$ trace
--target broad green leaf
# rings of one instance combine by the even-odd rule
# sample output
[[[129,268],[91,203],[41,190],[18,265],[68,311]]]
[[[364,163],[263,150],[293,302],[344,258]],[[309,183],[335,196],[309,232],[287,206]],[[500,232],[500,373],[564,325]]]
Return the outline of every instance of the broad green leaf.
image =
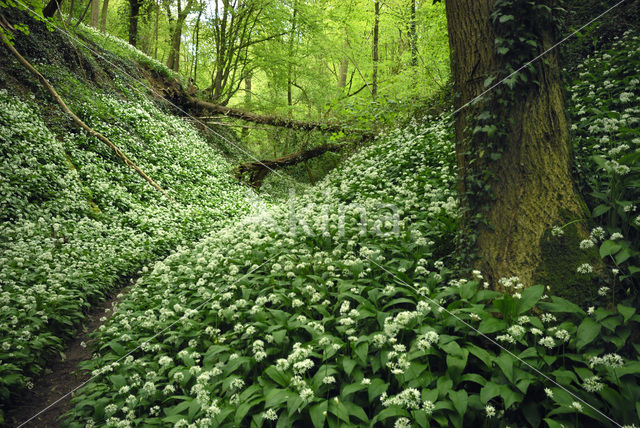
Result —
[[[601,326],[598,322],[597,324],[591,317],[586,317],[579,326],[577,330],[576,339],[576,349],[579,351],[594,340],[597,337],[601,330]]]
[[[450,391],[449,396],[453,404],[459,415],[463,416],[466,412],[468,403],[468,396],[466,390],[460,390],[456,391]]]
[[[274,407],[286,401],[289,397],[289,391],[284,389],[274,388],[268,391],[265,395],[265,407],[268,408]]]
[[[504,320],[492,317],[484,320],[480,323],[479,327],[479,331],[484,334],[488,334],[503,330],[507,328],[508,326],[507,322]]]
[[[323,401],[311,407],[309,411],[309,414],[314,427],[315,428],[323,428],[325,423],[327,411],[327,405],[328,405],[327,401]]]
[[[521,294],[521,298],[518,301],[518,307],[517,311],[519,315],[526,312],[534,306],[540,299],[544,292],[544,285],[535,285],[525,289]]]
[[[373,402],[374,399],[378,397],[389,388],[389,384],[384,382],[382,379],[376,378],[371,380],[371,382],[368,387],[368,392],[369,402]]]
[[[500,395],[500,385],[493,382],[487,382],[485,386],[481,388],[480,395],[480,400],[485,404],[495,397]]]
[[[366,365],[369,346],[368,342],[362,342],[356,346],[355,353],[362,363]]]
[[[635,314],[636,310],[635,308],[618,304],[617,307],[619,313],[623,315],[624,321],[624,323],[627,323],[630,318]]]
[[[366,385],[361,382],[357,382],[345,386],[342,390],[341,395],[343,399],[350,395],[354,393],[362,390],[367,389],[367,385]]]
[[[605,240],[601,245],[599,250],[601,258],[612,255],[618,252],[622,247],[621,245],[614,241],[610,240]]]
[[[592,217],[594,218],[598,217],[607,212],[611,209],[611,207],[606,205],[605,205],[602,204],[595,207],[592,212]]]

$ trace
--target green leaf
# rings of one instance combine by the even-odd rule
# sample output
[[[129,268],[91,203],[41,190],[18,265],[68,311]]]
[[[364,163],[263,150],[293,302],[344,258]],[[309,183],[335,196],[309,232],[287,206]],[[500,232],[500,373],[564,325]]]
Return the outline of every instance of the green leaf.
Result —
[[[449,396],[455,408],[460,416],[464,415],[466,413],[468,402],[468,396],[466,390],[461,390],[457,391],[450,391]]]
[[[438,397],[445,397],[447,394],[451,389],[453,385],[453,381],[449,378],[450,377],[446,375],[437,379],[437,385]]]
[[[496,318],[490,318],[483,320],[480,324],[478,328],[481,333],[488,334],[492,333],[506,329],[508,325],[506,321]]]
[[[615,257],[615,261],[617,265],[619,265],[623,263],[631,257],[631,252],[629,248],[624,248],[618,252]]]
[[[355,353],[362,363],[366,365],[367,361],[368,350],[369,346],[368,342],[362,342],[356,346]]]
[[[348,376],[350,376],[357,363],[352,359],[348,357],[345,356],[342,360],[343,369]]]
[[[368,387],[368,392],[369,402],[373,402],[374,399],[378,397],[389,388],[389,384],[384,382],[382,379],[376,378],[371,381]]]
[[[268,408],[274,407],[286,401],[289,397],[289,391],[284,389],[274,388],[268,391],[265,395],[265,407]]]
[[[368,422],[370,420],[369,419],[367,415],[363,409],[359,406],[349,401],[344,401],[346,402],[342,402],[347,409],[350,415],[354,416],[364,422]]]
[[[484,405],[485,404],[488,403],[491,399],[499,395],[500,395],[500,385],[493,382],[487,382],[487,384],[481,389],[480,394],[480,399]]]
[[[508,15],[504,15],[500,16],[499,21],[500,23],[504,23],[506,22],[514,19],[514,16],[512,15],[506,14]]]
[[[345,422],[349,424],[349,413],[347,409],[342,402],[338,400],[332,399],[329,403],[329,412],[333,414]]]
[[[188,414],[188,418],[191,422],[200,410],[201,409],[201,405],[199,401],[194,399],[191,403],[189,407]]]
[[[281,386],[286,388],[290,383],[290,377],[286,375],[275,367],[271,366],[264,370],[265,374],[274,381]]]
[[[623,315],[624,321],[624,323],[628,322],[629,319],[635,314],[636,310],[635,308],[618,304],[617,307],[619,313]]]
[[[612,255],[618,252],[622,247],[621,245],[614,241],[610,240],[605,240],[601,245],[599,250],[601,258]]]
[[[600,324],[595,322],[591,317],[586,317],[578,327],[577,332],[576,349],[579,351],[585,346],[592,342],[596,338],[600,332],[601,328]]]
[[[493,366],[492,361],[495,356],[484,349],[472,344],[468,344],[464,346],[468,351],[485,364],[489,369]]]
[[[341,395],[344,399],[345,398],[350,395],[361,390],[367,389],[367,385],[366,385],[361,382],[357,382],[345,386],[342,390]]]
[[[592,217],[595,218],[600,216],[607,212],[611,209],[611,207],[606,205],[601,204],[595,207],[592,212]]]
[[[586,315],[583,309],[575,304],[565,299],[555,296],[551,296],[551,302],[539,302],[538,306],[543,310],[554,313],[572,313],[584,316]]]
[[[559,423],[555,421],[550,418],[544,418],[544,420],[547,424],[549,428],[564,428],[565,425]]]
[[[518,301],[518,310],[517,308],[518,315],[524,313],[533,307],[540,299],[544,292],[544,285],[535,285],[525,289],[521,294],[521,297]]]
[[[502,352],[495,360],[496,364],[500,367],[506,378],[511,382],[513,382],[513,377],[514,373],[513,366],[514,360],[512,356],[506,352]]]
[[[323,401],[320,403],[315,405],[310,408],[309,412],[314,428],[323,428],[326,419],[327,409],[327,401]]]

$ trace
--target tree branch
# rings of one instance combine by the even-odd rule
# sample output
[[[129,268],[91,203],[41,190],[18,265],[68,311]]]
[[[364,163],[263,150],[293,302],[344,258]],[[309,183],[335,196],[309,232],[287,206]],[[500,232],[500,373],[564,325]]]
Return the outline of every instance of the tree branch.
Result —
[[[54,98],[63,111],[71,117],[75,124],[110,147],[126,164],[132,168],[152,186],[170,199],[173,200],[155,181],[146,174],[135,164],[112,142],[107,138],[89,126],[76,115],[72,112],[53,87],[43,75],[39,72],[19,53],[8,39],[3,31],[0,31],[0,37],[1,39],[16,59],[35,76]]]

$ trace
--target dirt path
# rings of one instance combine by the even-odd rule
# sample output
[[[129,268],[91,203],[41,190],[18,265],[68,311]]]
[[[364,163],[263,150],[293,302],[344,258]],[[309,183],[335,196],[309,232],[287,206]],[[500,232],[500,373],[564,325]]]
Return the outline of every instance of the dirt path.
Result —
[[[64,352],[66,358],[53,361],[47,368],[46,372],[38,379],[34,381],[34,388],[22,397],[16,399],[14,405],[7,409],[6,419],[10,427],[39,428],[60,427],[59,417],[71,408],[70,402],[72,395],[68,395],[53,406],[29,422],[21,426],[26,421],[80,385],[89,378],[88,374],[78,374],[78,366],[81,362],[91,358],[91,341],[88,336],[106,321],[99,321],[103,316],[108,319],[112,314],[111,308],[122,299],[128,291],[128,287],[120,290],[111,298],[93,307],[76,336],[67,346]],[[83,342],[87,346],[82,346]]]

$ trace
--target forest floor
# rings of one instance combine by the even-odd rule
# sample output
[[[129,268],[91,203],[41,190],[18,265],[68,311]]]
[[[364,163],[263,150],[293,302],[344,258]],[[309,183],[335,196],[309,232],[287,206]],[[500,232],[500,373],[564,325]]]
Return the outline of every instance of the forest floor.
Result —
[[[87,315],[86,321],[79,329],[76,336],[71,340],[59,359],[51,363],[47,371],[38,381],[30,391],[15,401],[16,405],[8,410],[7,418],[10,426],[27,428],[32,427],[46,428],[60,426],[59,417],[72,408],[70,401],[75,395],[71,392],[78,389],[90,379],[90,373],[80,371],[80,363],[91,358],[92,343],[91,334],[108,321],[113,314],[112,308],[124,298],[130,289],[126,286],[115,291],[111,297],[95,305]],[[40,414],[25,424],[24,422],[40,412]]]

